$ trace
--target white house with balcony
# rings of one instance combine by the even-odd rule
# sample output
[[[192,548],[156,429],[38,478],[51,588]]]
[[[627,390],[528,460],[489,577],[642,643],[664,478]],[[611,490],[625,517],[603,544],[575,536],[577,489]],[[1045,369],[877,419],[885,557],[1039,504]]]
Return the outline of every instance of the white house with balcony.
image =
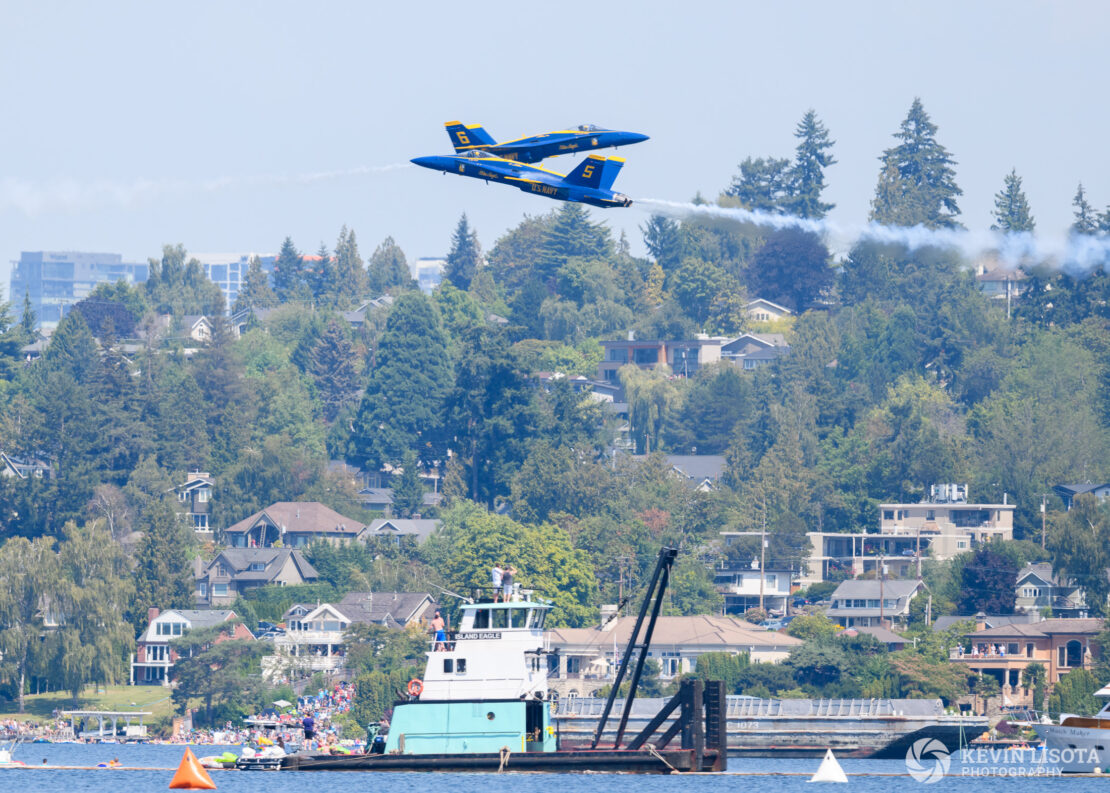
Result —
[[[270,678],[283,674],[297,675],[316,672],[333,673],[344,666],[346,654],[346,632],[352,624],[375,624],[393,628],[403,628],[411,624],[428,622],[435,612],[435,601],[429,593],[385,592],[351,592],[336,604],[295,604],[283,615],[285,634],[274,638],[275,653],[262,658],[263,673]]]
[[[843,581],[831,595],[831,604],[825,613],[830,619],[847,628],[854,627],[883,626],[894,624],[905,625],[908,619],[911,602],[924,587],[920,580],[900,581],[866,579]]]
[[[918,503],[884,503],[879,505],[880,516],[878,532],[807,532],[812,548],[800,583],[807,585],[845,575],[855,577],[869,573],[877,573],[881,565],[891,577],[904,577],[914,572],[924,557],[943,561],[992,541],[1013,539],[1013,517],[1015,508],[1004,494],[1002,503],[969,503],[967,486],[959,484],[932,485],[928,499]]]
[[[726,614],[742,614],[752,608],[762,607],[771,612],[784,613],[791,593],[791,585],[794,575],[792,571],[784,569],[775,569],[759,570],[759,559],[753,559],[750,565],[727,565],[716,570],[714,577],[715,588],[724,596]]]

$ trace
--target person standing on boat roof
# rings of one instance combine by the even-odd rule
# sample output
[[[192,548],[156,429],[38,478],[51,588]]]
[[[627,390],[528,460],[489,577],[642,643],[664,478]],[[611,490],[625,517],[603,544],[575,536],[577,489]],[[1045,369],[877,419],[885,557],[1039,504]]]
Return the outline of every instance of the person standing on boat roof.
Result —
[[[445,627],[445,622],[439,610],[436,610],[433,618],[431,621],[431,626],[434,636],[434,643],[433,651],[440,651],[445,649],[446,636]]]
[[[504,599],[505,602],[509,602],[513,593],[513,580],[517,570],[511,565],[505,565],[502,572],[502,584]]]
[[[503,579],[503,572],[501,563],[495,563],[491,571],[491,581],[494,594],[493,597],[493,602],[499,602]]]

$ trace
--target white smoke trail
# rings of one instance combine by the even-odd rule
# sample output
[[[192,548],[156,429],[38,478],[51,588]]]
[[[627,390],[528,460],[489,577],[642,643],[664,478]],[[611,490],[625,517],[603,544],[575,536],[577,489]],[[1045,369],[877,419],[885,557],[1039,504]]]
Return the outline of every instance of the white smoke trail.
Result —
[[[902,245],[913,251],[927,246],[955,250],[968,259],[975,259],[992,253],[1009,268],[1045,266],[1079,276],[1101,267],[1110,269],[1110,236],[1073,235],[1054,237],[1025,232],[1009,234],[991,231],[969,231],[957,229],[929,229],[922,226],[898,227],[871,223],[864,225],[843,225],[830,220],[817,220],[743,209],[651,199],[636,199],[633,203],[650,212],[677,218],[699,216],[717,218],[773,229],[794,228],[822,235],[833,249],[846,250],[860,241]]]
[[[85,182],[67,179],[38,182],[9,177],[0,180],[0,212],[14,210],[29,215],[52,211],[70,211],[102,208],[106,206],[121,207],[138,206],[164,196],[221,192],[226,190],[265,186],[303,185],[357,176],[383,173],[413,166],[409,161],[380,166],[363,166],[347,169],[297,174],[264,174],[191,180],[152,179],[140,178],[129,181],[102,180]]]

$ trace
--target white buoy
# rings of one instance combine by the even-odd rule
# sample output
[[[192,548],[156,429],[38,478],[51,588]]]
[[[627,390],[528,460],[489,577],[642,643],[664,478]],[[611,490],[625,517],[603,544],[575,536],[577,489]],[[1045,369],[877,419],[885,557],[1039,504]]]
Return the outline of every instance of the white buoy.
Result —
[[[831,749],[827,749],[826,754],[818,769],[809,782],[824,782],[847,783],[847,777],[835,757]]]

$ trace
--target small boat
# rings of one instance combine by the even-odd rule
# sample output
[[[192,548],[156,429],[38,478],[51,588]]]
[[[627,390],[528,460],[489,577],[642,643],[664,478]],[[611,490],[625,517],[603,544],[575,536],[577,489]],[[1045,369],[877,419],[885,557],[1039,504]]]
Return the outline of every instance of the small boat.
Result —
[[[1062,714],[1058,724],[1036,723],[1032,725],[1045,744],[1046,762],[1051,765],[1058,765],[1063,773],[1093,773],[1110,769],[1110,701],[1092,718],[1070,714]],[[1110,683],[1093,694],[1097,697],[1110,699]]]

